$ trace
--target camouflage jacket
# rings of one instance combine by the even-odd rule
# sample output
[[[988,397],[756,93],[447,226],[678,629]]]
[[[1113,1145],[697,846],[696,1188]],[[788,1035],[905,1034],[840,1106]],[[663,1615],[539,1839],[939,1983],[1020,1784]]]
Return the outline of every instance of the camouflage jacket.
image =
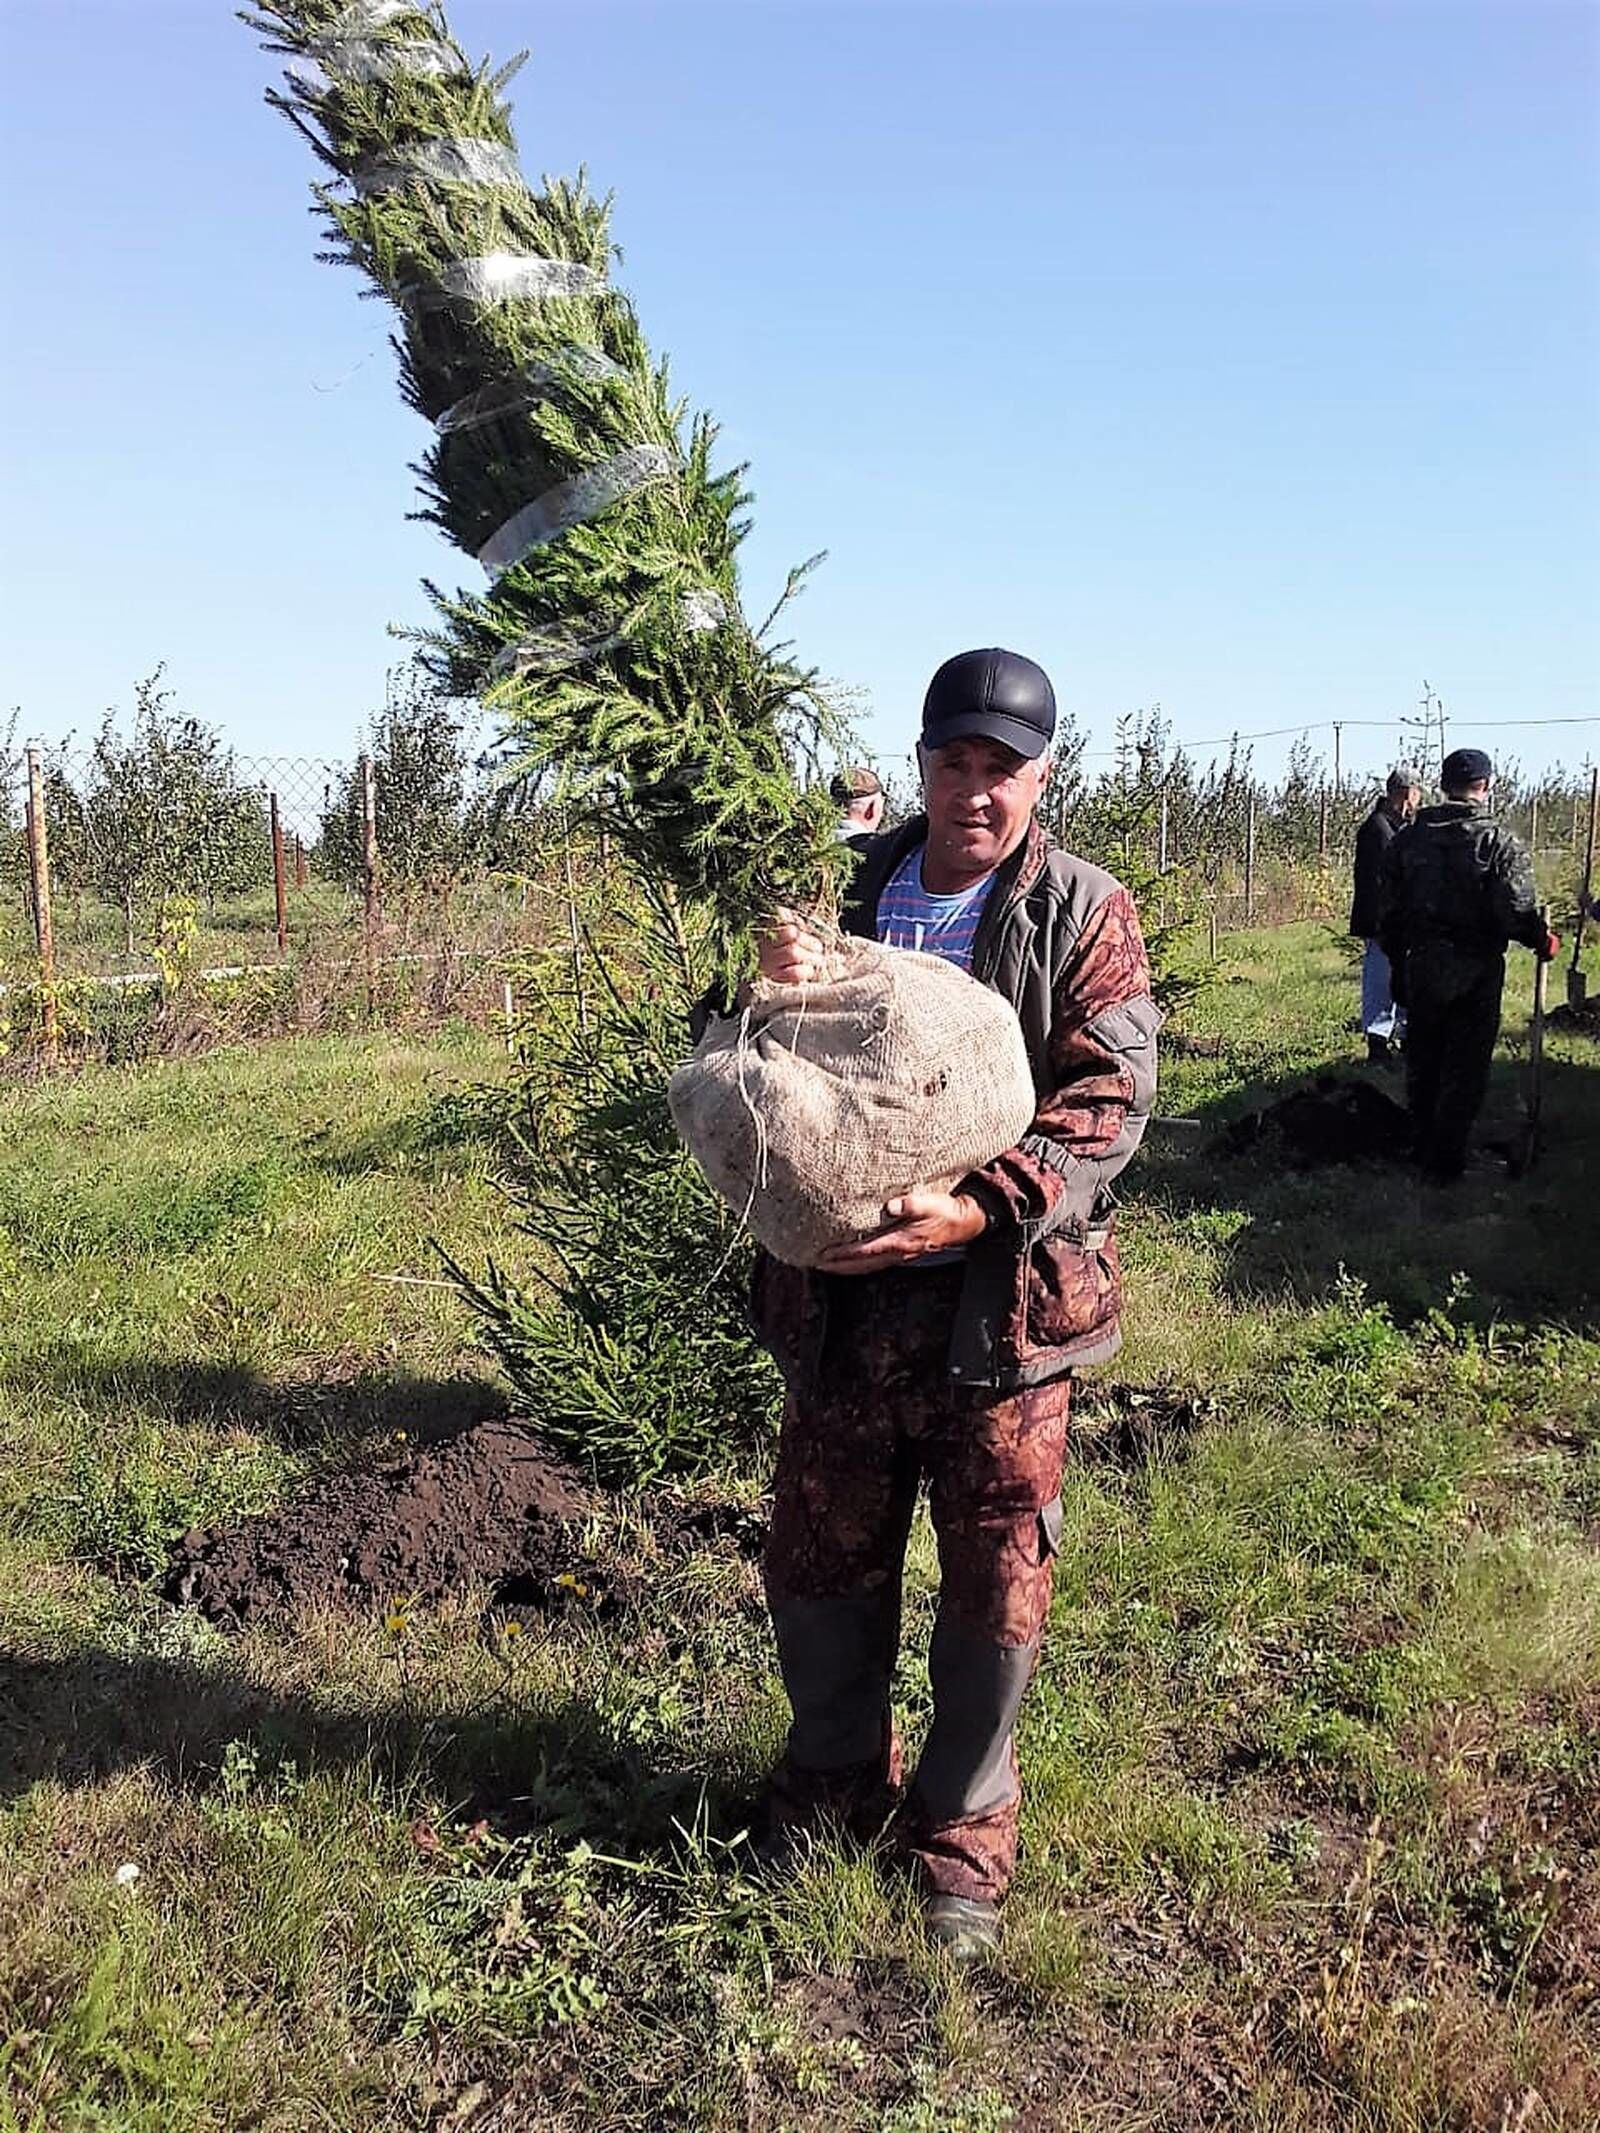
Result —
[[[1154,1095],[1159,1012],[1151,996],[1148,960],[1132,898],[1110,875],[1056,847],[1035,822],[1024,842],[999,869],[974,944],[972,974],[1011,1001],[1022,1025],[1038,1095],[1038,1111],[1026,1135],[967,1181],[997,1219],[969,1248],[949,1346],[948,1371],[959,1382],[1011,1390],[1113,1355],[1120,1344],[1121,1285],[1109,1187],[1139,1146]],[[762,1258],[756,1280],[757,1324],[793,1385],[815,1368],[825,1339],[829,1283],[854,1277],[820,1277]],[[899,863],[927,834],[920,818],[867,844],[842,916],[845,929],[873,938],[879,896]]]
[[[1547,932],[1538,910],[1530,854],[1519,838],[1499,826],[1482,803],[1449,801],[1426,809],[1393,840],[1385,857],[1380,895],[1379,939],[1405,990],[1450,996],[1479,982],[1502,959],[1509,940],[1538,951]]]

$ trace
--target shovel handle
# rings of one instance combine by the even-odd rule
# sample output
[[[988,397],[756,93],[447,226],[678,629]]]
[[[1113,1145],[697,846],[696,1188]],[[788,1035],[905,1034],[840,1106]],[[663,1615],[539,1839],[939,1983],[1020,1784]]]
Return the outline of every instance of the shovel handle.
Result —
[[[1548,963],[1541,957],[1535,962],[1533,1008],[1530,1026],[1528,1112],[1530,1135],[1530,1159],[1533,1151],[1532,1144],[1538,1132],[1542,1107],[1542,1075],[1546,1013]]]
[[[1592,891],[1597,829],[1597,818],[1600,814],[1600,764],[1592,771],[1586,852],[1582,892],[1574,931],[1571,970],[1575,974],[1579,968],[1590,901]]]

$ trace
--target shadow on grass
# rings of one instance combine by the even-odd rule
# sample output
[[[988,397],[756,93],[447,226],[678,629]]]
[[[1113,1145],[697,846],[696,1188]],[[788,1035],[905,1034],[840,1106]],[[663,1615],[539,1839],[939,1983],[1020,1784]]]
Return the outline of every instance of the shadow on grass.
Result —
[[[239,1426],[294,1450],[348,1446],[374,1434],[403,1431],[413,1444],[438,1444],[487,1419],[507,1412],[506,1396],[488,1380],[464,1375],[435,1379],[382,1371],[353,1360],[347,1372],[323,1357],[315,1374],[268,1379],[252,1365],[197,1357],[135,1358],[112,1363],[59,1342],[25,1367],[0,1375],[0,1391],[24,1403],[43,1399],[111,1419],[139,1409],[167,1422],[215,1427]]]
[[[430,1176],[459,1171],[464,1164],[502,1148],[504,1137],[490,1091],[448,1091],[421,1109],[355,1136],[331,1125],[312,1131],[305,1143],[314,1167],[332,1176],[352,1180],[405,1168]]]
[[[1222,1257],[1224,1290],[1245,1301],[1284,1295],[1303,1305],[1324,1302],[1342,1274],[1355,1278],[1403,1324],[1457,1296],[1453,1309],[1473,1322],[1562,1327],[1588,1335],[1600,1332],[1600,1058],[1546,1055],[1541,1153],[1528,1174],[1514,1178],[1498,1154],[1519,1145],[1526,1069],[1519,1061],[1498,1060],[1476,1138],[1479,1159],[1463,1180],[1451,1187],[1426,1186],[1405,1161],[1372,1161],[1296,1169],[1270,1136],[1246,1153],[1229,1153],[1220,1143],[1226,1129],[1245,1114],[1309,1086],[1313,1073],[1245,1080],[1195,1108],[1200,1132],[1153,1132],[1137,1173],[1137,1198],[1179,1224],[1200,1221]],[[1403,1100],[1401,1076],[1374,1077],[1383,1092]],[[1352,1079],[1359,1070],[1335,1059],[1322,1068]],[[1245,1218],[1235,1226],[1213,1224],[1229,1210]]]
[[[667,1849],[705,1795],[714,1825],[737,1828],[741,1774],[699,1757],[693,1766],[675,1766],[610,1729],[592,1704],[574,1695],[547,1711],[517,1710],[499,1702],[466,1716],[332,1708],[303,1693],[268,1689],[235,1673],[227,1663],[203,1666],[181,1658],[83,1653],[49,1659],[0,1655],[0,1798],[16,1796],[41,1780],[81,1786],[129,1769],[149,1770],[179,1790],[207,1791],[218,1785],[230,1743],[248,1742],[263,1776],[291,1764],[298,1775],[360,1766],[403,1795],[423,1776],[452,1799],[452,1812],[468,1820],[485,1814],[506,1834],[537,1827],[602,1848]]]

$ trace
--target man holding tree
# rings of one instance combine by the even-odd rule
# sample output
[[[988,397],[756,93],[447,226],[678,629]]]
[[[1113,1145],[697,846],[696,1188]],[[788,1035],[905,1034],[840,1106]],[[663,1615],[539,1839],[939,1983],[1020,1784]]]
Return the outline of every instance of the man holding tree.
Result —
[[[1042,1640],[1062,1522],[1061,1481],[1072,1373],[1118,1349],[1121,1295],[1110,1186],[1138,1147],[1154,1093],[1158,1013],[1133,900],[1111,876],[1053,845],[1036,818],[1055,724],[1054,692],[1042,668],[1012,652],[986,648],[946,661],[927,690],[918,752],[927,811],[895,832],[867,840],[842,920],[848,931],[946,958],[1010,1000],[1023,1028],[1039,1103],[1030,1131],[950,1192],[916,1192],[889,1203],[877,1233],[833,1251],[815,1271],[759,1262],[757,1322],[785,1373],[787,1396],[765,1573],[792,1723],[786,1752],[768,1787],[768,1838],[780,1844],[825,1815],[869,1836],[886,1820],[922,1874],[932,1932],[963,1959],[991,1948],[1016,1856],[1020,1779],[1012,1733]],[[902,1563],[918,1488],[927,1479],[942,1585],[929,1663],[935,1713],[919,1767],[905,1794],[889,1698],[899,1639]],[[823,944],[801,924],[777,923],[762,948],[762,975],[777,983],[814,983],[823,973]]]

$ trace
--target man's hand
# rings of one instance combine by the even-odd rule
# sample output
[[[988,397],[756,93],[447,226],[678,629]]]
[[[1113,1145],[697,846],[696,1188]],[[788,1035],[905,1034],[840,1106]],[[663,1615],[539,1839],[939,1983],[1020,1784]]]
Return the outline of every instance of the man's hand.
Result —
[[[928,1254],[969,1243],[985,1232],[987,1219],[977,1200],[966,1194],[915,1192],[890,1201],[884,1209],[887,1220],[882,1228],[854,1241],[833,1248],[816,1262],[821,1271],[840,1275],[869,1274],[907,1264]]]
[[[758,963],[761,976],[770,983],[785,985],[805,985],[818,983],[824,976],[826,968],[824,945],[817,933],[799,921],[792,912],[780,910],[760,940]]]

